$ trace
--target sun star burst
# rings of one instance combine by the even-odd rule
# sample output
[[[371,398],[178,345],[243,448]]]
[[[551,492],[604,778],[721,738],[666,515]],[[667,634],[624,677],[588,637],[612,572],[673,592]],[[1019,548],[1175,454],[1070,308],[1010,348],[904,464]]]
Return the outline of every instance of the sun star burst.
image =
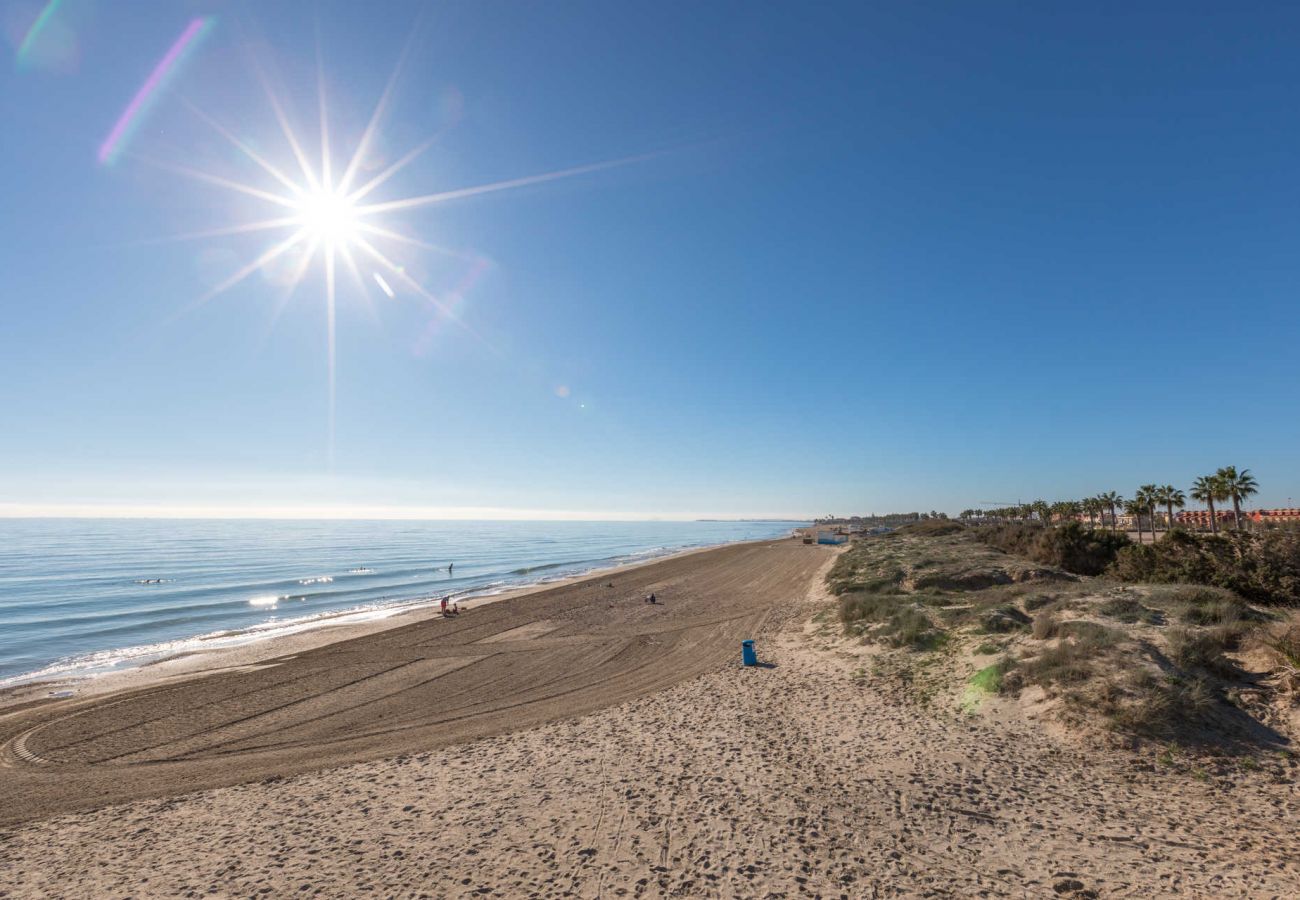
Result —
[[[317,55],[317,92],[320,144],[319,159],[311,160],[256,56],[250,52],[250,61],[298,172],[286,172],[253,147],[254,142],[244,140],[192,102],[181,98],[186,107],[227,141],[266,176],[266,184],[250,184],[180,164],[161,162],[130,152],[135,159],[207,185],[258,200],[274,210],[275,215],[167,238],[182,240],[280,231],[263,251],[195,300],[188,308],[198,306],[231,289],[259,271],[270,271],[283,256],[296,254],[279,306],[283,305],[313,268],[323,277],[327,335],[329,413],[328,454],[332,463],[334,442],[337,270],[340,260],[364,300],[371,299],[360,263],[372,267],[372,280],[390,300],[407,291],[428,307],[433,321],[449,321],[482,340],[455,312],[463,291],[453,288],[448,303],[424,286],[393,259],[388,243],[447,254],[467,262],[474,273],[485,265],[482,256],[441,247],[400,231],[395,216],[410,210],[477,195],[520,188],[642,161],[657,154],[645,154],[480,185],[373,202],[367,199],[434,145],[437,135],[420,143],[359,186],[353,186],[378,134],[412,43],[408,41],[341,175],[335,179],[323,65]]]

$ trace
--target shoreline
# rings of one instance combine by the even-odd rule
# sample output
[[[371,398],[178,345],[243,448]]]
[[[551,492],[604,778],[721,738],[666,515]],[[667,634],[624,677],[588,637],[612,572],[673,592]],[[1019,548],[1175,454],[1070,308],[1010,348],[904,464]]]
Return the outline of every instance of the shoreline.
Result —
[[[56,699],[86,698],[196,677],[218,670],[254,669],[268,660],[441,617],[438,597],[397,600],[390,608],[341,610],[297,623],[284,623],[282,630],[259,635],[253,630],[211,633],[211,641],[233,641],[222,645],[158,651],[159,655],[142,654],[139,658],[104,671],[42,676],[39,671],[10,678],[8,684],[0,684],[0,714],[15,706]],[[764,539],[732,541],[687,548],[651,557],[603,566],[553,580],[541,580],[491,592],[470,590],[455,600],[463,611],[522,597],[720,548],[794,539],[797,530],[786,534]],[[199,641],[209,636],[197,635],[179,641]]]
[[[431,751],[623,704],[711,671],[738,671],[741,640],[767,637],[791,615],[832,554],[790,538],[779,538],[698,548],[582,578],[481,601],[447,621],[436,611],[388,620],[358,636],[319,628],[295,644],[262,642],[243,655],[220,653],[142,669],[122,680],[100,679],[93,694],[62,698],[35,695],[0,712],[0,791],[10,800],[0,811],[0,826],[134,800],[164,797]]]

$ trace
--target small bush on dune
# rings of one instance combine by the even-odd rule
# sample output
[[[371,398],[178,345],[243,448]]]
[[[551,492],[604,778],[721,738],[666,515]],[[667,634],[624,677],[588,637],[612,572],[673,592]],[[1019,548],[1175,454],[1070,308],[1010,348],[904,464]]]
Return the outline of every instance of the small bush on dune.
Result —
[[[1054,602],[1058,599],[1058,595],[1051,593],[1045,593],[1043,594],[1037,594],[1025,597],[1023,604],[1026,611],[1031,612],[1046,606]]]
[[[1113,723],[1119,730],[1155,737],[1167,737],[1175,735],[1189,724],[1203,721],[1219,701],[1218,692],[1205,677],[1194,677],[1162,680],[1144,671],[1134,679],[1133,689],[1137,696],[1133,702],[1115,706],[1111,714]]]
[[[847,626],[862,622],[883,622],[899,608],[899,597],[860,592],[842,595],[839,602],[839,615],[842,623]]]
[[[1093,674],[1092,660],[1094,655],[1092,651],[1072,642],[1063,642],[1055,647],[1048,647],[1035,657],[1021,662],[1013,673],[1014,678],[1008,676],[1008,687],[1018,687],[1028,684],[1036,684],[1045,687],[1062,684],[1077,684],[1089,680]]]
[[[1080,620],[1060,622],[1056,630],[1061,637],[1074,639],[1081,648],[1088,651],[1096,652],[1114,645],[1124,637],[1122,633],[1099,623]]]
[[[864,584],[864,589],[870,591],[874,591],[878,593],[903,593],[900,583],[903,577],[903,570],[898,570],[893,574],[869,580]]]
[[[945,636],[944,632],[933,624],[926,614],[914,606],[905,606],[896,611],[881,630],[881,634],[891,644],[896,647],[905,647],[917,650],[931,649],[941,644]]]
[[[1294,668],[1300,669],[1300,617],[1293,617],[1291,620],[1274,629],[1272,634],[1266,637],[1267,645],[1273,649],[1282,660]]]
[[[1286,620],[1276,624],[1263,632],[1259,637],[1259,642],[1268,654],[1280,687],[1283,691],[1300,691],[1300,613],[1294,613]]]
[[[1190,672],[1203,672],[1230,678],[1238,676],[1240,672],[1236,665],[1224,656],[1225,638],[1224,634],[1209,630],[1196,630],[1184,627],[1179,627],[1170,630],[1166,637],[1169,659],[1181,669]]]
[[[846,633],[861,634],[877,623],[883,623],[872,635],[896,647],[908,647],[914,649],[930,649],[941,643],[945,635],[942,629],[935,625],[926,613],[913,603],[895,595],[881,595],[866,593],[854,593],[841,596],[839,603],[839,617]]]
[[[1009,605],[1003,605],[986,613],[980,622],[982,630],[987,633],[1005,633],[1022,630],[1030,624],[1030,618],[1016,607]]]
[[[1226,589],[1205,587],[1189,587],[1177,591],[1168,596],[1179,620],[1187,624],[1207,626],[1240,622],[1253,618],[1252,610],[1237,596]]]
[[[1102,603],[1097,609],[1100,614],[1126,624],[1135,624],[1139,623],[1154,624],[1160,620],[1157,612],[1145,606],[1137,600],[1130,597],[1116,597]]]
[[[1059,636],[1059,611],[1054,608],[1045,608],[1034,616],[1031,627],[1031,633],[1034,638],[1040,640],[1048,640]]]

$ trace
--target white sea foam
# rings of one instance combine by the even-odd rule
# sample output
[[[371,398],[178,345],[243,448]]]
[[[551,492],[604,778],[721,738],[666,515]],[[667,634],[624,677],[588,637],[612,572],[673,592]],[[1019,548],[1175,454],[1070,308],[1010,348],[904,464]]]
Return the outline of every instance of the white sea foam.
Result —
[[[180,655],[221,649],[293,634],[317,628],[357,624],[383,619],[412,609],[433,605],[434,598],[421,598],[391,605],[358,607],[350,610],[320,613],[256,625],[245,629],[217,631],[197,636],[152,644],[95,652],[60,661],[37,671],[0,679],[0,688],[28,682],[57,679],[62,680],[98,676]]]

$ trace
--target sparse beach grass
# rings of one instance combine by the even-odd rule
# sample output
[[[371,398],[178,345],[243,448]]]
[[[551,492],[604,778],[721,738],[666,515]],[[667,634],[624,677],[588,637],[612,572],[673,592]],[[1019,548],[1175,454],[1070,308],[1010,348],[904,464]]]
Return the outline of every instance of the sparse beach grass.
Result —
[[[1110,577],[1081,575],[1001,548],[998,541],[947,522],[931,522],[881,537],[861,538],[840,557],[828,576],[828,589],[837,596],[839,621],[846,636],[886,648],[876,670],[901,678],[924,704],[949,696],[958,708],[973,712],[995,698],[1002,707],[1051,718],[1084,733],[1116,735],[1127,741],[1145,739],[1215,751],[1243,753],[1286,741],[1289,699],[1300,686],[1300,620],[1252,604],[1225,588],[1177,584],[1124,584]],[[1034,537],[1040,558],[1043,546],[1090,547],[1099,540]],[[1094,569],[1094,559],[1083,553],[1075,568]],[[1009,547],[1025,540],[1002,535]]]

